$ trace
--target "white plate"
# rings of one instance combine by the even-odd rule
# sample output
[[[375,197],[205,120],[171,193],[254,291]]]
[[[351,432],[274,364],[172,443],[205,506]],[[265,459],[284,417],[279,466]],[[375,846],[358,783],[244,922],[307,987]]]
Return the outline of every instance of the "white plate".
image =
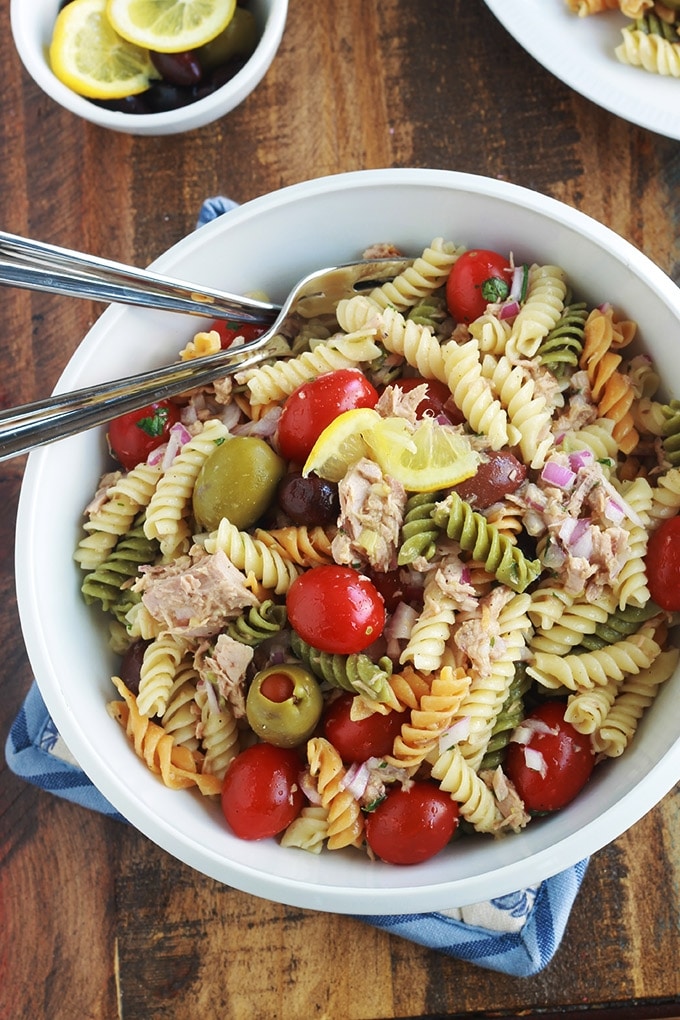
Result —
[[[564,0],[484,0],[488,7],[517,42],[543,66],[570,87],[603,108],[631,122],[671,138],[680,139],[680,80],[655,74],[620,63],[613,52],[621,41],[621,29],[631,21],[616,11],[581,18],[570,12]]]

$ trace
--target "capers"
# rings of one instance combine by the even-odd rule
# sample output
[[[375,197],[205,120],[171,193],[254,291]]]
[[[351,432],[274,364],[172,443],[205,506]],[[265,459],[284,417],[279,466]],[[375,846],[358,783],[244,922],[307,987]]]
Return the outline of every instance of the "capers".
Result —
[[[285,471],[285,463],[264,440],[254,437],[240,436],[228,439],[212,452],[201,467],[194,487],[193,502],[194,515],[199,525],[211,531],[217,528],[224,516],[240,530],[244,530],[256,523],[267,509],[275,497],[277,486]]]
[[[255,733],[263,740],[280,747],[291,748],[299,745],[308,739],[314,731],[322,714],[323,698],[319,685],[313,674],[300,665],[292,664],[282,664],[269,667],[256,674],[249,689],[246,701],[246,711],[248,722]]]

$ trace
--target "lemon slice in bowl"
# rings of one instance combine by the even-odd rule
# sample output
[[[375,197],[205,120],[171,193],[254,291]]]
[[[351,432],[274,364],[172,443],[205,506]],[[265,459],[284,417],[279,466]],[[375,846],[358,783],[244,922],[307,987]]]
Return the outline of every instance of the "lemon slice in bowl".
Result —
[[[387,418],[381,420],[373,429],[365,433],[364,439],[370,450],[370,455],[380,466],[383,472],[401,483],[408,492],[429,492],[449,488],[474,475],[482,458],[472,447],[466,436],[446,426],[441,426],[429,418],[423,420],[414,428],[402,418]]]
[[[91,99],[115,99],[138,94],[149,88],[150,79],[159,77],[151,61],[148,51],[132,44],[120,37],[111,26],[106,15],[106,0],[72,0],[59,14],[56,20],[49,51],[50,64],[55,75],[61,82],[78,94]]]
[[[371,408],[355,408],[342,413],[331,422],[321,433],[313,447],[303,467],[303,476],[307,477],[313,471],[321,477],[329,481],[338,482],[343,478],[351,466],[365,456],[370,456],[370,450],[363,435],[380,423],[382,419],[378,413]]]
[[[170,53],[187,51],[206,44],[222,32],[232,19],[236,8],[236,0],[107,0],[107,15],[113,27],[125,40],[153,51]]]

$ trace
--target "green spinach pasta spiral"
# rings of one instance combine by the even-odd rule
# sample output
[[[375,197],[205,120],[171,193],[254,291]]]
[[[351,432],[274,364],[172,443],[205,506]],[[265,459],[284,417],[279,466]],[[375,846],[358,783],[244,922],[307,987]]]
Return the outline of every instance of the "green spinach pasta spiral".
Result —
[[[555,376],[560,377],[569,369],[573,369],[578,363],[584,342],[584,328],[588,313],[586,303],[574,303],[565,306],[557,323],[540,344],[536,356],[540,363],[550,370]]]
[[[638,631],[642,623],[648,620],[660,612],[659,607],[651,600],[643,607],[627,606],[610,614],[605,622],[598,625],[593,634],[582,635],[578,650],[594,651],[615,643]]]
[[[441,497],[441,493],[418,493],[410,496],[407,500],[401,532],[401,544],[398,554],[398,565],[403,566],[410,564],[417,558],[422,556],[427,560],[431,560],[436,548],[436,541],[440,533],[440,527],[435,524],[432,515],[437,503]]]
[[[270,599],[265,601],[258,607],[251,607],[244,613],[229,624],[227,628],[227,633],[229,637],[242,643],[253,647],[282,630],[287,620],[286,606],[275,603]]]
[[[145,514],[141,514],[136,519],[131,529],[120,538],[112,552],[99,566],[85,576],[80,589],[87,604],[99,603],[104,611],[113,611],[117,617],[124,616],[135,600],[135,596],[127,590],[121,591],[121,586],[127,581],[135,577],[140,565],[154,562],[158,554],[158,541],[147,538],[144,532],[144,524]]]
[[[388,680],[392,670],[392,662],[384,656],[376,664],[364,653],[353,653],[348,656],[323,652],[314,648],[293,632],[291,642],[292,651],[300,659],[319,677],[333,686],[362,695],[371,700],[396,707],[396,700]]]
[[[442,503],[438,504],[432,515],[435,524],[445,529],[448,537],[458,542],[465,551],[470,552],[475,560],[483,562],[486,570],[515,591],[521,593],[540,575],[541,565],[539,560],[530,561],[510,540],[478,513],[454,491]]]

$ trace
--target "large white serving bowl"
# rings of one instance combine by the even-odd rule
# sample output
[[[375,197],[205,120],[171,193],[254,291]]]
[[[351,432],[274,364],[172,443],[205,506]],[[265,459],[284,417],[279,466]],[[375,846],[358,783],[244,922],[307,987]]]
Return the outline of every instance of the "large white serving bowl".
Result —
[[[107,634],[80,597],[81,575],[72,558],[85,508],[107,460],[103,428],[36,451],[29,458],[18,513],[16,565],[19,608],[27,649],[43,696],[63,737],[93,782],[130,822],[161,847],[200,872],[245,891],[290,905],[357,914],[410,912],[458,906],[509,893],[557,873],[612,841],[654,806],[680,778],[680,733],[676,708],[680,694],[680,673],[666,683],[623,757],[597,767],[589,785],[569,807],[503,839],[464,838],[425,864],[404,868],[371,861],[357,850],[316,854],[280,847],[275,840],[242,842],[229,833],[218,808],[191,792],[166,790],[133,753],[121,728],[107,715],[105,703],[116,696],[110,680],[118,661],[107,649]],[[577,293],[594,304],[610,300],[622,314],[638,321],[641,339],[652,354],[670,393],[680,394],[680,294],[670,279],[629,243],[579,212],[546,197],[505,182],[453,172],[415,169],[388,169],[338,175],[293,186],[245,204],[182,240],[153,264],[158,271],[241,293],[264,288],[273,301],[282,299],[296,279],[313,270],[356,258],[371,243],[387,241],[415,254],[438,236],[467,245],[513,252],[516,259],[564,266]],[[57,384],[61,392],[170,362],[203,320],[117,306],[106,311],[85,338]]]
[[[260,83],[274,60],[284,32],[289,0],[252,0],[250,6],[261,33],[256,50],[234,77],[210,95],[189,105],[165,112],[145,114],[134,114],[103,108],[72,91],[55,76],[50,66],[48,52],[55,22],[62,0],[11,0],[11,29],[18,53],[25,68],[39,87],[56,102],[74,114],[102,127],[129,134],[150,136],[176,134],[202,127],[224,116],[240,105]]]

